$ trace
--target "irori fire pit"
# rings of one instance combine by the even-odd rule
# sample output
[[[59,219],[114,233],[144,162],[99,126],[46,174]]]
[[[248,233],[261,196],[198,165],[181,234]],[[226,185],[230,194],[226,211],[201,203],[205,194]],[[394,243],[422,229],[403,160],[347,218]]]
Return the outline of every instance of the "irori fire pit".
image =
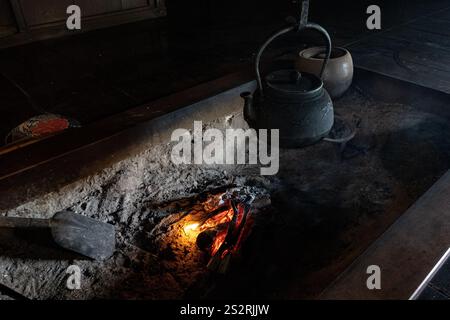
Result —
[[[450,116],[448,96],[372,73],[356,69],[354,85],[335,105],[336,114],[357,129],[355,139],[341,145],[324,142],[302,149],[280,150],[280,172],[274,176],[261,176],[258,165],[175,165],[170,158],[172,147],[170,136],[174,129],[182,128],[191,129],[195,120],[202,120],[206,129],[248,128],[242,117],[242,103],[239,92],[254,90],[252,82],[151,121],[145,131],[145,140],[137,153],[125,152],[125,158],[92,174],[5,211],[3,215],[46,218],[61,210],[72,211],[115,225],[117,249],[111,258],[104,262],[91,261],[66,253],[47,245],[41,236],[39,241],[30,234],[16,234],[7,230],[0,233],[0,272],[2,284],[29,298],[81,299],[98,298],[156,299],[211,298],[315,298],[342,272],[446,171],[450,162]],[[68,268],[74,264],[82,271],[82,290],[69,290],[66,285]]]

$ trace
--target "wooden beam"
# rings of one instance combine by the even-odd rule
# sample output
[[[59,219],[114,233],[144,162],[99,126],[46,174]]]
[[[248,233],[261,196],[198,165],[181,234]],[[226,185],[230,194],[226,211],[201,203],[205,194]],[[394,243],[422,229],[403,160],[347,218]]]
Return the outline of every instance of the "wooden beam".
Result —
[[[21,32],[0,39],[0,49],[11,47],[37,41],[82,33],[103,28],[150,19],[153,19],[157,23],[161,23],[160,18],[165,17],[165,11],[159,8],[157,9],[149,7],[142,7],[95,16],[89,17],[85,17],[83,20],[83,26],[81,30],[77,31],[68,31],[66,27],[65,21],[30,27],[26,26],[26,29]]]
[[[249,69],[217,79],[171,95],[107,118],[79,129],[68,130],[62,133],[19,148],[14,148],[3,154],[0,147],[0,210],[13,207],[59,188],[69,183],[102,169],[111,164],[138,152],[139,148],[148,141],[149,134],[153,129],[149,123],[155,119],[182,108],[187,107],[251,81],[253,77],[253,70]],[[238,92],[233,95],[240,97]]]
[[[450,246],[450,170],[440,179],[375,242],[329,287],[321,294],[320,299],[409,299],[424,280]],[[367,268],[372,265],[378,265],[381,269],[381,290],[368,290],[366,283],[368,277]]]

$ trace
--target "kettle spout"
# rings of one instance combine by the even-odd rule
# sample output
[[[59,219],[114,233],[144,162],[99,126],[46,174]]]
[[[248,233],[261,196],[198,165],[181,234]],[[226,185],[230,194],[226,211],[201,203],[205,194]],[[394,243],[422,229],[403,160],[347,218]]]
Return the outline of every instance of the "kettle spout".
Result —
[[[253,95],[251,92],[245,92],[241,93],[241,96],[244,100],[244,108],[243,112],[245,121],[248,123],[251,128],[255,122],[256,118],[255,119],[254,105],[253,107],[254,102]]]

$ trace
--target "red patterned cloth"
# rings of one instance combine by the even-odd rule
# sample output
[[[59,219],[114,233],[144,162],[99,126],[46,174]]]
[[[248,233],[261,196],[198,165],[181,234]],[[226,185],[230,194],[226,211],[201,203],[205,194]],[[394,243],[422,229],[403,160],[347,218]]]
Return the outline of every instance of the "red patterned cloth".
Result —
[[[59,132],[67,129],[71,127],[76,127],[80,126],[77,123],[62,116],[54,114],[43,114],[29,119],[18,126],[11,131],[6,140],[7,143],[16,141],[21,139],[28,138],[36,138],[44,136],[50,134]]]

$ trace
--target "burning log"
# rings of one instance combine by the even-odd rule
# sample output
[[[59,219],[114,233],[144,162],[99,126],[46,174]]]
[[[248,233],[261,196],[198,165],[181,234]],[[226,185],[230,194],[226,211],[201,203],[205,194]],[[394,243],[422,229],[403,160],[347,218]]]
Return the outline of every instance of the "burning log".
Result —
[[[229,201],[233,211],[233,216],[225,233],[225,231],[216,236],[216,240],[211,248],[211,253],[212,257],[206,267],[211,271],[222,273],[226,273],[229,267],[232,256],[238,253],[243,240],[248,234],[244,233],[244,230],[246,230],[248,218],[250,213],[250,203],[254,200],[250,197],[246,197],[244,201],[237,199],[230,199]]]
[[[212,246],[217,234],[217,231],[213,230],[208,230],[199,234],[196,240],[196,243],[197,247],[203,251],[207,252],[211,247]]]
[[[195,200],[191,199],[188,204],[184,203],[180,206],[170,205],[170,208],[175,207],[179,208],[178,214],[166,217],[153,228],[151,235],[155,241],[153,245],[161,251],[167,250],[175,252],[172,264],[183,263],[186,256],[199,257],[196,261],[200,262],[205,258],[209,259],[206,264],[207,268],[211,273],[222,274],[227,272],[231,264],[239,255],[243,244],[252,230],[256,217],[260,212],[260,206],[265,207],[267,195],[263,193],[259,189],[252,187],[236,187]]]
[[[249,219],[250,211],[250,205],[253,201],[254,197],[249,196],[238,191],[234,190],[234,192],[226,192],[220,197],[220,201],[211,203],[211,211],[205,213],[204,211],[194,215],[189,215],[189,223],[184,224],[183,228],[185,235],[196,235],[196,244],[199,249],[210,254],[211,257],[206,267],[211,271],[221,273],[226,273],[232,257],[238,253],[243,241],[249,233],[251,223]],[[196,234],[199,230],[201,232]]]

